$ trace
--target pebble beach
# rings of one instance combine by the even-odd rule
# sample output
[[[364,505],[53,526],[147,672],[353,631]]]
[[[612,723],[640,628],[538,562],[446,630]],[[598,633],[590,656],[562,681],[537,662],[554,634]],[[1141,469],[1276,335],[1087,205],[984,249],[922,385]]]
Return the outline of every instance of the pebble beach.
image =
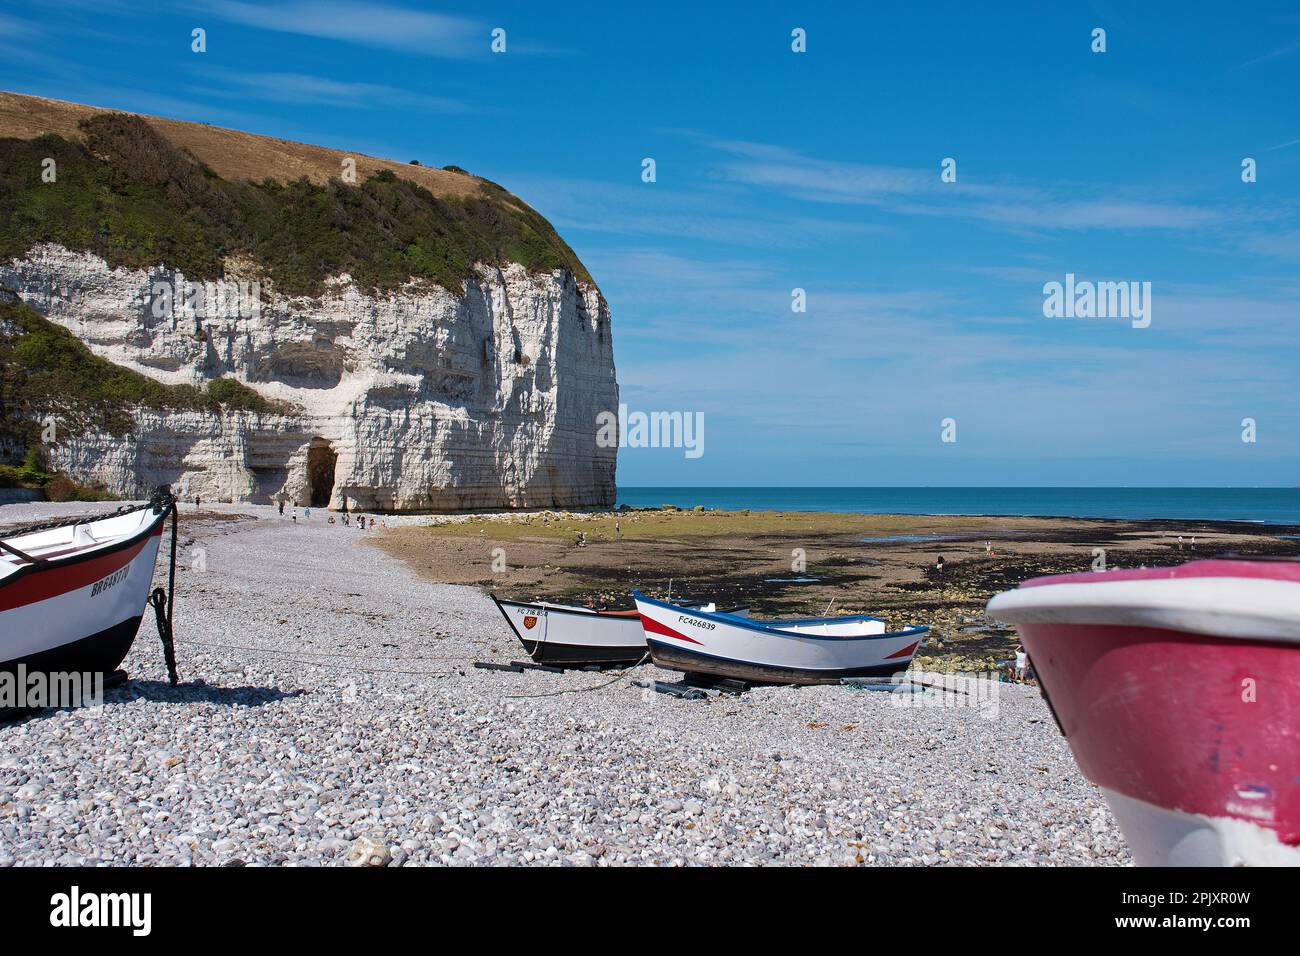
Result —
[[[1129,865],[1131,858],[1101,795],[1079,772],[1036,688],[999,684],[994,708],[901,705],[897,694],[838,686],[761,689],[688,701],[635,686],[637,680],[679,678],[649,665],[616,673],[476,670],[474,661],[513,661],[524,657],[489,598],[476,587],[431,583],[373,544],[385,531],[330,525],[321,510],[295,523],[269,506],[183,505],[176,596],[178,687],[169,687],[153,620],[147,617],[125,666],[131,681],[107,692],[103,708],[44,712],[0,725],[0,865],[502,865]],[[3,525],[112,508],[107,506],[37,504],[0,508]]]

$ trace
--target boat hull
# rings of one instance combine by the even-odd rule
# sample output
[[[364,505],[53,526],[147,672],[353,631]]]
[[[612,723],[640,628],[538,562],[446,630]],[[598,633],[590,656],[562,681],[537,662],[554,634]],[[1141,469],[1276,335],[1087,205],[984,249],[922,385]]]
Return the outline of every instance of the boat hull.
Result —
[[[99,675],[104,679],[119,668],[132,647],[142,620],[142,615],[130,618],[90,636],[0,665],[0,675],[11,675],[16,682],[20,675],[28,677],[35,674],[78,674]],[[33,712],[35,708],[0,706],[0,720],[10,719]],[[82,683],[82,687],[88,691],[92,685]]]
[[[501,600],[494,597],[494,601],[514,634],[532,660],[542,664],[569,666],[633,664],[643,659],[648,651],[638,615],[616,616],[541,604]]]
[[[671,644],[651,639],[647,641],[653,663],[659,667],[675,671],[741,680],[751,684],[796,685],[836,684],[846,677],[888,676],[905,671],[910,666],[911,656],[900,662],[895,661],[855,668],[842,668],[830,671],[791,668],[719,658],[681,648]]]
[[[140,514],[138,530],[107,546],[83,548],[72,546],[43,561],[27,562],[0,580],[0,673],[16,683],[19,675],[48,674],[106,675],[116,670],[126,657],[136,637],[151,590],[154,568],[167,512]]]
[[[882,676],[905,671],[929,629],[915,626],[898,632],[885,632],[883,621],[858,617],[809,621],[760,623],[728,614],[709,613],[650,599],[637,593],[635,597],[653,663],[667,669],[766,684],[834,684],[847,677]],[[814,633],[818,627],[827,627],[833,632],[847,630],[867,633]]]
[[[1231,567],[1200,577],[1170,577],[1170,569],[1153,570],[1149,580],[1135,576],[1064,579],[1068,583],[1025,588],[998,597],[989,605],[992,616],[1016,624],[1047,699],[1084,775],[1101,787],[1137,862],[1143,865],[1300,865],[1300,651],[1285,609],[1300,623],[1300,575],[1293,584],[1276,578],[1231,578]]]

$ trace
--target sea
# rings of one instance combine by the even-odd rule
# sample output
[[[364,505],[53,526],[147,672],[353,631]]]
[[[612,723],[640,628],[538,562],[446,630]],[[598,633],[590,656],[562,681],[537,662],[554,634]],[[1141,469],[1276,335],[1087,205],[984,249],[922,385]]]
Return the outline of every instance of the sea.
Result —
[[[657,507],[668,504],[684,508],[701,507],[731,511],[748,510],[799,511],[875,514],[1049,516],[1127,519],[1219,520],[1300,526],[1300,488],[988,487],[620,487],[617,502],[633,507]]]

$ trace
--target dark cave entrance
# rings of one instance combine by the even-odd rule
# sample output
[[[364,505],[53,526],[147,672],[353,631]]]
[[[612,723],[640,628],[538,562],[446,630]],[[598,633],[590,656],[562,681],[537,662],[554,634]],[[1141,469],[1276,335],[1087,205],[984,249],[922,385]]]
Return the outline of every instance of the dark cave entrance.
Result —
[[[310,506],[323,508],[328,506],[332,495],[335,479],[335,468],[338,456],[328,441],[322,438],[314,438],[309,446],[307,458],[307,471],[310,489]]]

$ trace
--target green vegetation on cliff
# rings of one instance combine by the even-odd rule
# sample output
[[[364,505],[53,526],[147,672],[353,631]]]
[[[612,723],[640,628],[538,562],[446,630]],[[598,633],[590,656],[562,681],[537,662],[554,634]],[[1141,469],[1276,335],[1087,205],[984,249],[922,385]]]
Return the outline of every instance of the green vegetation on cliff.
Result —
[[[53,415],[60,431],[76,436],[92,429],[123,437],[133,429],[132,408],[143,407],[170,410],[215,410],[220,405],[197,387],[164,384],[97,356],[71,332],[39,315],[32,308],[13,302],[0,302],[0,437],[21,438],[28,446],[39,439],[42,418]]]
[[[55,476],[48,471],[41,448],[45,420],[54,419],[56,440],[98,430],[121,438],[133,430],[132,409],[145,408],[167,411],[289,413],[295,410],[291,405],[266,399],[247,386],[230,378],[209,381],[206,391],[192,386],[164,384],[93,354],[74,334],[18,302],[0,299],[0,454],[8,463],[0,462],[0,486],[45,485]]]
[[[533,272],[565,268],[585,282],[591,279],[575,255],[545,219],[497,185],[480,179],[481,195],[437,197],[420,185],[384,170],[355,185],[335,180],[320,186],[304,178],[290,183],[224,180],[134,115],[104,113],[80,122],[84,143],[49,134],[29,140],[0,137],[0,261],[22,256],[36,243],[48,241],[101,255],[112,267],[143,267],[165,264],[201,281],[222,278],[224,257],[243,254],[258,262],[282,294],[318,294],[326,277],[346,272],[367,289],[386,292],[414,278],[432,280],[458,295],[475,262],[520,263]],[[56,182],[42,181],[45,159],[55,160]]]

